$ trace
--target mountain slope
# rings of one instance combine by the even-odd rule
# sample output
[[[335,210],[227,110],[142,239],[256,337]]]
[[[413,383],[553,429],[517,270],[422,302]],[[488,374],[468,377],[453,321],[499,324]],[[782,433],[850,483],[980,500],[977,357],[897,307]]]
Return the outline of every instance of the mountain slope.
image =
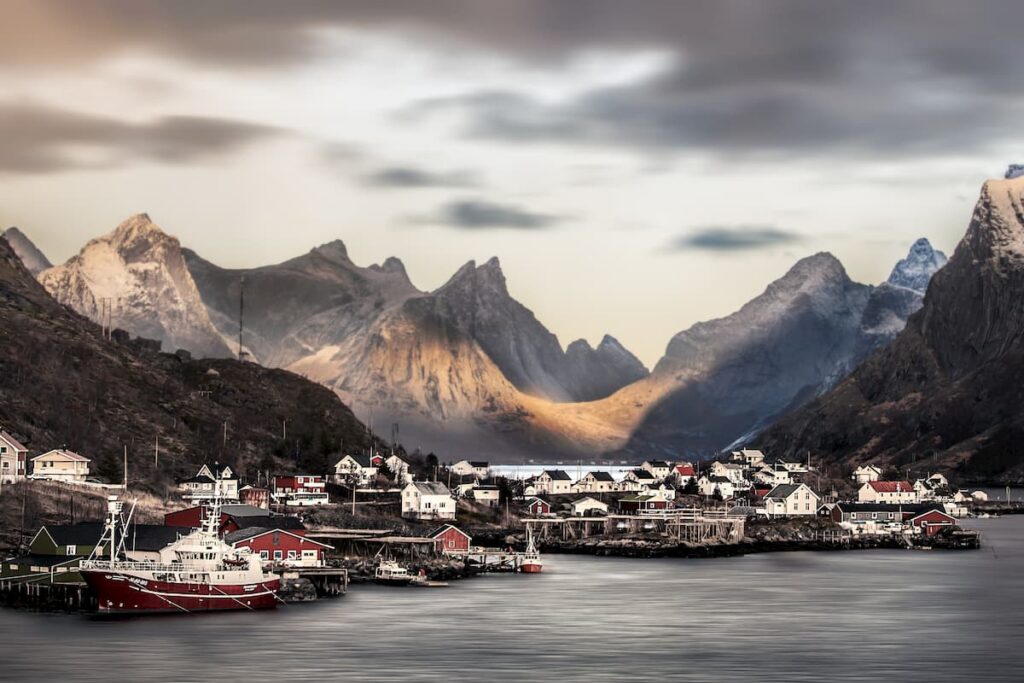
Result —
[[[110,323],[135,335],[160,340],[168,350],[183,348],[204,357],[220,357],[234,355],[213,325],[183,258],[178,240],[164,233],[144,214],[138,214],[121,223],[113,232],[91,241],[75,256],[62,265],[45,270],[39,276],[39,280],[55,299],[97,322],[103,322],[104,313],[109,312]]]
[[[933,277],[921,310],[911,317],[906,328],[891,345],[879,351],[830,392],[779,422],[763,435],[759,443],[777,455],[809,451],[847,465],[866,460],[906,465],[918,458],[932,456],[936,465],[962,468],[965,477],[1021,479],[1024,474],[1024,410],[1024,310],[1020,305],[1024,292],[1024,177],[985,182],[966,234],[946,266]]]
[[[120,481],[123,447],[128,446],[130,478],[152,484],[195,471],[195,465],[206,460],[272,467],[275,453],[293,458],[298,450],[300,465],[320,472],[341,439],[354,446],[367,442],[366,430],[330,390],[287,372],[231,360],[184,360],[174,355],[155,353],[145,344],[103,338],[100,327],[56,302],[31,275],[5,241],[0,239],[0,317],[4,322],[0,335],[0,423],[38,453],[63,444],[92,458],[94,471],[115,481]],[[160,440],[160,470],[154,469],[153,446],[158,435]],[[287,419],[289,440],[286,446],[280,439],[281,421]]]
[[[573,342],[566,348],[565,359],[567,382],[574,398],[579,401],[593,401],[610,395],[625,386],[642,379],[650,373],[636,356],[629,351],[616,339],[606,334],[596,349],[582,339]]]
[[[10,246],[34,277],[46,269],[52,267],[51,263],[29,238],[16,227],[11,227],[0,234],[2,238],[6,239]]]
[[[337,341],[344,336],[364,333],[367,326],[384,310],[419,292],[409,280],[401,261],[390,257],[381,266],[360,267],[351,262],[343,242],[336,240],[280,264],[250,269],[223,269],[201,258],[194,251],[184,250],[186,262],[214,322],[224,335],[237,337],[239,300],[242,277],[245,283],[245,344],[258,362],[272,366],[284,366]]]

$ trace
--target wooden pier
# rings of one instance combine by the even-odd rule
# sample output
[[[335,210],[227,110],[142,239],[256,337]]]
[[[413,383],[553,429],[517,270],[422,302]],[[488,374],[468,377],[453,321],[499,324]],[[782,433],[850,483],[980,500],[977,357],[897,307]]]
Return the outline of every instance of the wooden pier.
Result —
[[[466,551],[443,551],[445,556],[463,561],[467,565],[482,573],[495,572],[519,572],[525,558],[525,553],[494,548],[471,548]]]
[[[344,568],[326,567],[283,567],[277,570],[283,580],[307,579],[312,583],[320,597],[334,597],[346,595],[349,583],[348,570]]]
[[[723,512],[681,509],[677,510],[654,510],[632,515],[615,514],[598,517],[541,518],[524,520],[539,541],[554,539],[563,541],[578,540],[596,536],[608,536],[646,533],[666,535],[678,541],[691,543],[734,542],[743,538],[746,519],[726,516]]]

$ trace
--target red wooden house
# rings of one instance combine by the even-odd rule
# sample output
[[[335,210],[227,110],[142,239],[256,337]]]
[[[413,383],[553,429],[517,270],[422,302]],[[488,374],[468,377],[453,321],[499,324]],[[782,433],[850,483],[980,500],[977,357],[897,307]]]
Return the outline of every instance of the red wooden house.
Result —
[[[291,566],[312,567],[323,566],[326,554],[331,546],[285,530],[260,528],[248,528],[226,534],[223,540],[237,548],[247,547],[258,554],[263,562]]]
[[[534,497],[529,499],[528,499],[524,507],[526,513],[532,516],[537,516],[551,513],[551,505],[546,501],[540,498]]]
[[[909,519],[909,523],[913,526],[919,528],[923,534],[930,536],[936,535],[945,528],[951,527],[956,524],[956,519],[948,514],[937,509],[933,509]]]
[[[449,553],[468,552],[471,544],[471,537],[463,531],[450,524],[446,524],[432,532],[429,537],[435,540],[435,546],[438,553]]]
[[[323,493],[326,489],[326,483],[324,477],[319,475],[275,475],[273,481],[273,492],[278,493],[309,492],[316,492]]]

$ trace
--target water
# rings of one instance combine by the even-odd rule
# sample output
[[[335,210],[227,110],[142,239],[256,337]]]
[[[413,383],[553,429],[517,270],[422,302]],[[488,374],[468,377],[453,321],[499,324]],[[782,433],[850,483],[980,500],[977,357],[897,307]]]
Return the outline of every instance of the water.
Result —
[[[638,560],[548,555],[545,574],[534,576],[495,575],[454,583],[447,589],[398,589],[356,585],[345,599],[290,606],[273,612],[96,621],[77,616],[0,612],[0,680],[67,681],[345,680],[452,681],[613,681],[651,679],[682,681],[942,681],[953,680],[1020,681],[1024,663],[1024,516],[972,521],[985,533],[986,548],[972,552],[873,551],[824,553],[781,553],[709,560]]]
[[[540,475],[543,471],[560,469],[565,471],[575,480],[592,471],[608,471],[616,480],[620,479],[628,472],[639,467],[639,463],[630,465],[578,465],[574,463],[569,464],[511,465],[496,465],[489,468],[492,474],[515,479],[524,479]]]

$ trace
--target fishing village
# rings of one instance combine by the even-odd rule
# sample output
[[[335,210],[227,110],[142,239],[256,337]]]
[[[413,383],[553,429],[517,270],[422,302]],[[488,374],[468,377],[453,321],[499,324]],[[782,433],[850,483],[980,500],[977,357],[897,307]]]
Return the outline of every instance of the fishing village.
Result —
[[[632,466],[620,462],[613,467],[551,467],[520,478],[480,460],[440,464],[435,457],[377,450],[340,456],[329,473],[242,472],[222,463],[206,463],[162,497],[131,486],[127,460],[121,483],[105,483],[91,476],[88,456],[61,448],[33,455],[10,433],[0,430],[4,514],[10,521],[0,571],[0,602],[11,607],[117,614],[259,609],[337,597],[363,582],[402,587],[444,588],[451,581],[494,572],[537,574],[551,570],[551,556],[563,553],[641,557],[712,557],[787,550],[920,549],[974,549],[981,546],[980,533],[960,527],[962,518],[1021,512],[1021,503],[989,501],[985,491],[964,492],[942,474],[924,472],[914,479],[867,463],[839,476],[806,462],[775,461],[758,450],[742,449],[714,462],[696,463],[651,459]]]

